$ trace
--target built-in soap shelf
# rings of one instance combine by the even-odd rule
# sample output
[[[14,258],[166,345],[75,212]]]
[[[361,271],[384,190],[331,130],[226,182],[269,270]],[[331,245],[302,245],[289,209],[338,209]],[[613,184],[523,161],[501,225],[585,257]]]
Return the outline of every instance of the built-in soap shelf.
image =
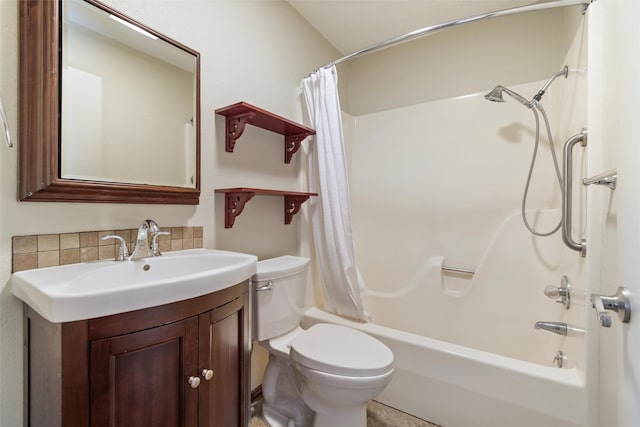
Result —
[[[286,164],[290,163],[293,156],[299,149],[303,140],[309,136],[314,135],[316,131],[245,102],[240,102],[215,110],[215,113],[226,117],[225,138],[225,150],[228,152],[233,152],[236,142],[243,133],[247,124],[280,134],[284,135],[284,160]]]
[[[216,189],[215,193],[223,193],[225,197],[225,228],[232,228],[236,217],[240,215],[244,209],[246,203],[257,194],[272,196],[282,196],[284,199],[284,224],[290,224],[294,216],[299,212],[301,205],[309,199],[309,197],[318,195],[318,193],[300,192],[287,191],[239,187],[241,188],[234,188]]]

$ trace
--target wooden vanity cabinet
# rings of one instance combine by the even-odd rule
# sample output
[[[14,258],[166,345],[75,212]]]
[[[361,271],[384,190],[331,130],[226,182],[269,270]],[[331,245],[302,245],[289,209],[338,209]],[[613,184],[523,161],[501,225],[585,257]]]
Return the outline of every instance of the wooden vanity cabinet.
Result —
[[[183,427],[248,426],[250,399],[249,374],[250,352],[249,281],[203,296],[162,306],[89,320],[52,324],[27,307],[25,311],[25,424],[33,427],[116,426]]]

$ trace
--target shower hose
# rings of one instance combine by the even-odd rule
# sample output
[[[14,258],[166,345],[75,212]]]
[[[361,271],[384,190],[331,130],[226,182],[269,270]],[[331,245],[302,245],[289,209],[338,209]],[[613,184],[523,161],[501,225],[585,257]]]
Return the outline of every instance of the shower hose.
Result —
[[[530,225],[526,216],[526,204],[533,171],[535,166],[540,139],[540,123],[538,111],[542,114],[545,124],[551,153],[560,191],[563,196],[562,179],[551,132],[548,118],[542,105],[533,100],[531,109],[535,118],[536,130],[534,148],[522,200],[521,210],[523,221],[527,229],[534,235],[543,237],[552,235],[561,228],[562,218],[558,223],[551,231],[545,232],[539,232]]]

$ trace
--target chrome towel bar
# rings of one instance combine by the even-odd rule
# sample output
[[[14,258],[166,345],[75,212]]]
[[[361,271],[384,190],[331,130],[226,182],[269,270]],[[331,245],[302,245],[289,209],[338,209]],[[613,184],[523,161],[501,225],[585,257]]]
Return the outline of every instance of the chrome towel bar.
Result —
[[[607,187],[612,190],[615,190],[617,183],[617,169],[613,169],[597,175],[590,178],[583,178],[583,184],[586,186],[594,184],[597,185],[602,185]]]

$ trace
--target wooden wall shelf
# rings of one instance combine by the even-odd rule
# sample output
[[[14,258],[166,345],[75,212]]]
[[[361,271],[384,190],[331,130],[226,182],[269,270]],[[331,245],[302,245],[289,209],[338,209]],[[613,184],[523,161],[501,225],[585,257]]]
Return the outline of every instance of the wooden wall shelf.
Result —
[[[298,213],[302,204],[309,199],[310,196],[317,196],[319,193],[298,192],[273,190],[253,188],[236,188],[216,189],[215,193],[223,193],[225,196],[225,228],[232,228],[234,224],[235,218],[241,214],[246,203],[256,194],[276,196],[284,196],[284,224],[290,224],[294,215]]]
[[[304,126],[244,102],[240,102],[235,104],[215,110],[215,113],[224,116],[226,119],[225,136],[225,150],[228,152],[233,152],[237,140],[243,133],[247,124],[248,124],[280,134],[284,135],[284,161],[288,164],[291,160],[294,153],[298,151],[303,140],[309,136],[316,134],[315,130]]]

